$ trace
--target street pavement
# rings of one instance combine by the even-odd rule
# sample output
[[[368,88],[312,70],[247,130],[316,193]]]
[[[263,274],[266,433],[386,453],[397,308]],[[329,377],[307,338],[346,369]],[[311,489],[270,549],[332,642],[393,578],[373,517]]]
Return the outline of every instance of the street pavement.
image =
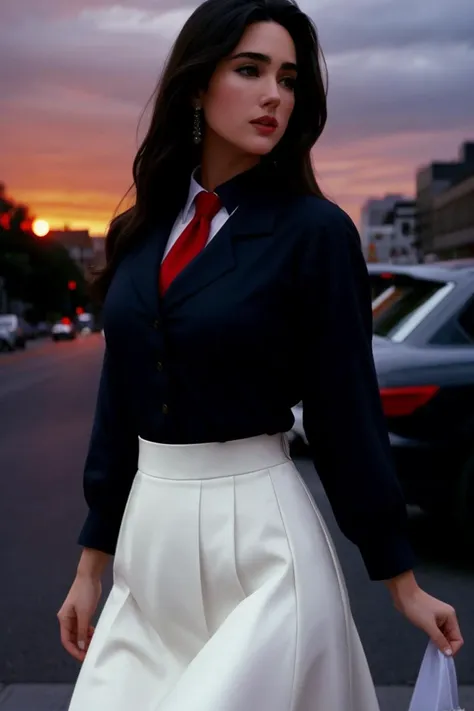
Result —
[[[91,424],[104,341],[99,334],[74,341],[55,344],[48,340],[29,344],[26,351],[0,355],[0,473],[1,477],[0,520],[0,711],[64,711],[79,667],[60,646],[56,615],[72,580],[79,553],[75,540],[86,512],[82,491],[82,470]],[[356,548],[342,537],[336,526],[321,485],[309,460],[302,458],[297,462],[333,535],[346,577],[355,617],[379,694],[382,711],[400,711],[408,708],[409,700],[426,644],[425,636],[406,622],[394,609],[384,584],[369,582]],[[466,644],[456,660],[462,702],[466,709],[474,709],[474,558],[465,553],[445,521],[431,521],[415,510],[410,510],[411,538],[419,559],[417,574],[420,584],[429,592],[453,604],[458,612]],[[110,585],[110,577],[106,580],[105,593]]]

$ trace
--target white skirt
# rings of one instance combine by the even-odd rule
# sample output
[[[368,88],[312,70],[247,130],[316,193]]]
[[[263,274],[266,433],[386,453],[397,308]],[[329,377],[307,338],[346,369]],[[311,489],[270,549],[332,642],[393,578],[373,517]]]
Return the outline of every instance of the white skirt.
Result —
[[[114,584],[104,608],[76,684],[69,711],[378,711],[378,703],[363,649],[352,618],[346,588],[336,552],[323,519],[289,455],[287,435],[261,436],[237,441],[191,445],[163,445],[140,440],[138,470],[122,521],[114,564]]]

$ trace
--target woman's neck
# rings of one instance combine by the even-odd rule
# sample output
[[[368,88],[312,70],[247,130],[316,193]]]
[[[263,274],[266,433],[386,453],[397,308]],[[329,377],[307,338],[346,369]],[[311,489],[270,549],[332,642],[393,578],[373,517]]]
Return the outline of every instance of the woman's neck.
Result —
[[[212,146],[205,140],[202,154],[200,176],[200,181],[203,188],[208,191],[212,191],[241,173],[245,172],[256,166],[260,161],[260,156],[248,154],[243,154],[235,155],[235,148],[230,156],[230,150],[225,150],[224,146]]]

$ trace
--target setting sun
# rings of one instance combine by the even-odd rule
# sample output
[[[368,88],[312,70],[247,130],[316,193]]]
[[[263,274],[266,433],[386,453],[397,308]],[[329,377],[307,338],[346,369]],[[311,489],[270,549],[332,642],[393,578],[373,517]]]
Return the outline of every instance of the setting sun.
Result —
[[[49,232],[49,223],[44,220],[37,219],[33,222],[32,229],[35,235],[39,237],[45,237]]]

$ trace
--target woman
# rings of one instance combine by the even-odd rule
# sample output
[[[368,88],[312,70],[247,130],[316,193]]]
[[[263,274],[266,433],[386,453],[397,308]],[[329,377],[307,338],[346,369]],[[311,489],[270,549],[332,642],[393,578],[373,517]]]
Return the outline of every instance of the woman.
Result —
[[[405,506],[394,476],[372,359],[370,289],[356,229],[343,210],[323,198],[312,173],[310,151],[326,123],[326,101],[317,36],[311,23],[291,0],[208,0],[192,14],[177,40],[160,83],[150,128],[134,162],[135,206],[112,224],[107,240],[107,266],[96,284],[104,299],[106,350],[85,476],[85,492],[90,511],[79,540],[84,548],[74,583],[59,614],[63,645],[82,665],[70,711],[316,711],[377,711],[374,688],[351,613],[343,577],[330,536],[290,457],[285,433],[292,425],[291,407],[303,400],[305,427],[316,466],[343,533],[359,547],[371,579],[385,581],[399,610],[448,653],[456,653],[462,643],[454,609],[423,592],[414,580],[412,552],[407,541]],[[101,573],[114,554],[114,584],[95,631],[90,624],[101,594]]]

